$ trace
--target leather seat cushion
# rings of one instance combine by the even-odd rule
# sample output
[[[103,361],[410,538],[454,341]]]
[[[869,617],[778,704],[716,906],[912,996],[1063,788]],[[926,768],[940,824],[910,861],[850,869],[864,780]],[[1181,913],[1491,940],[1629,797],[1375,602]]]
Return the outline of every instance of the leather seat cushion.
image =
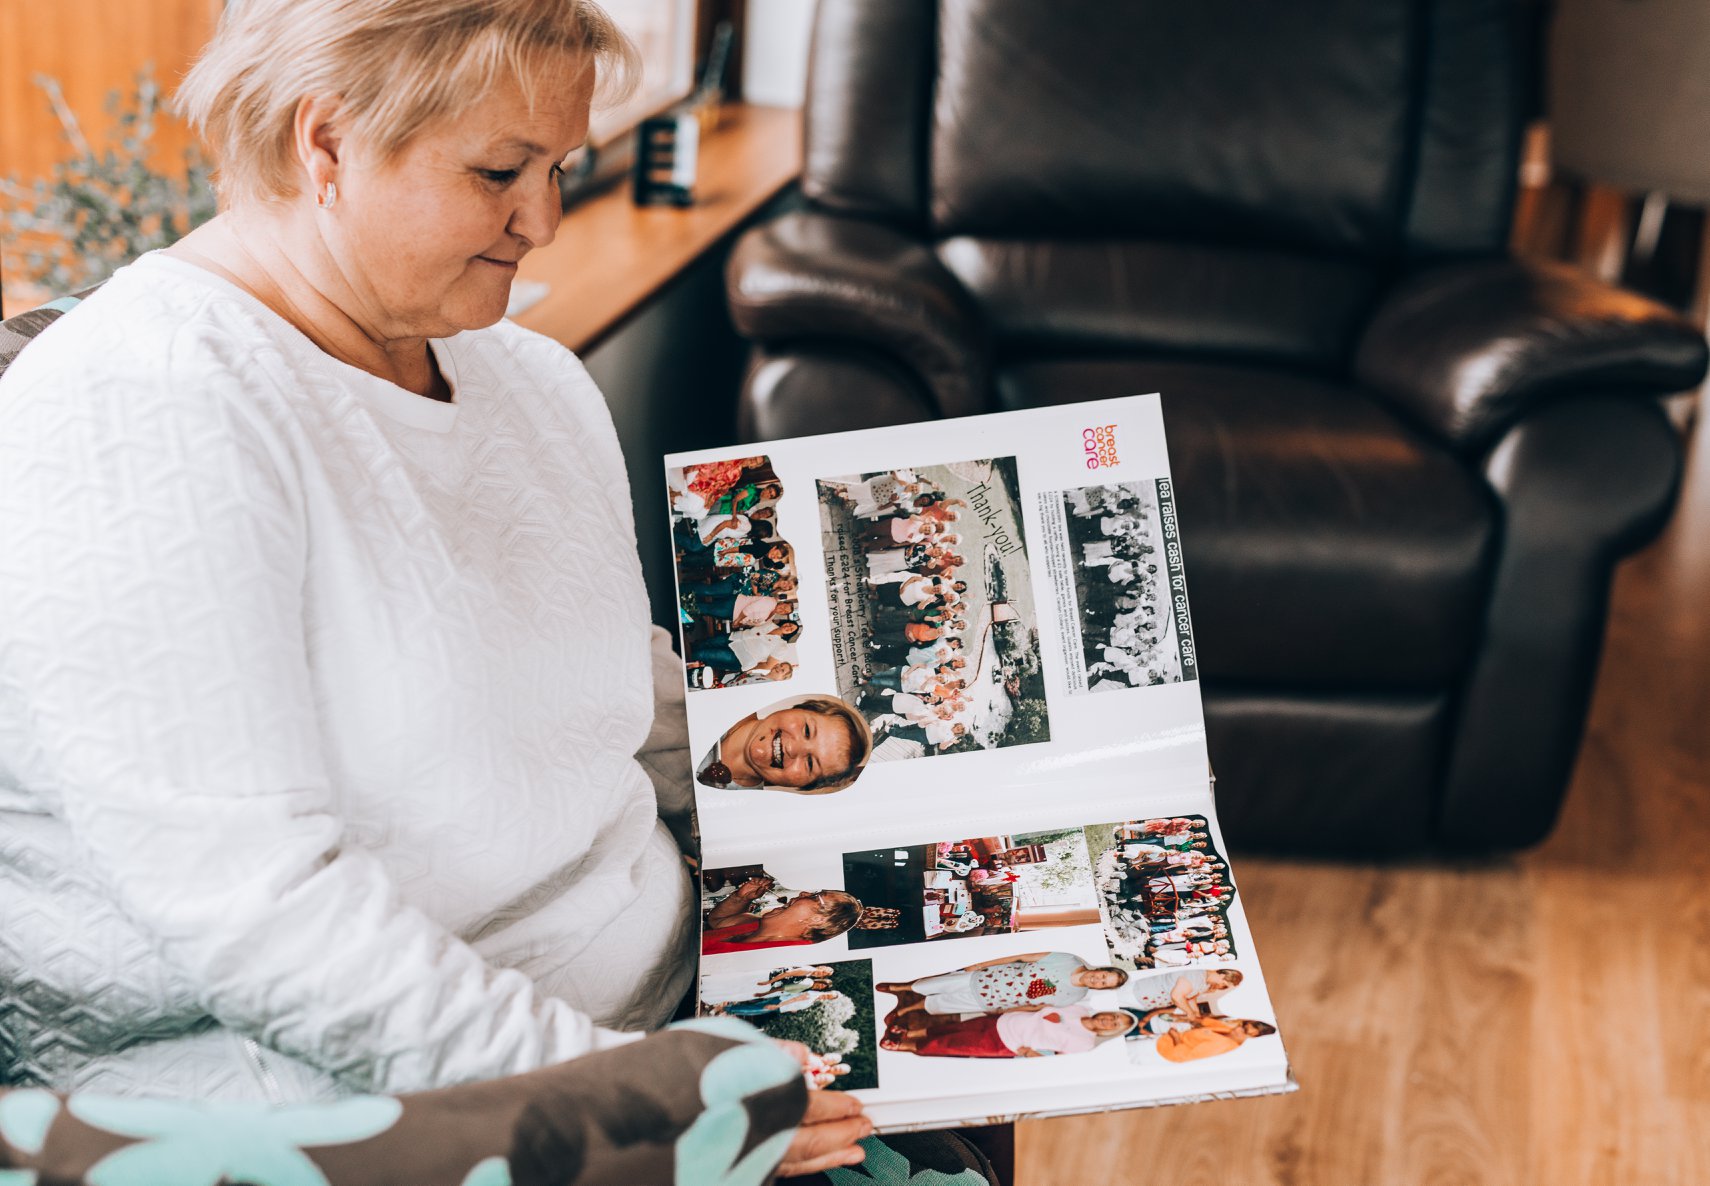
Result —
[[[1088,239],[1035,240],[958,237],[938,244],[938,256],[979,304],[999,355],[1027,352],[1216,354],[1229,361],[1271,361],[1337,373],[1345,370],[1355,338],[1369,315],[1378,282],[1368,264],[1307,253],[1156,240]]]
[[[1139,359],[1090,359],[1014,364],[998,372],[999,399],[1007,407],[1039,406],[1160,391],[1182,528],[1190,604],[1204,679],[1341,690],[1436,689],[1451,686],[1462,675],[1478,638],[1498,524],[1494,498],[1479,475],[1410,429],[1367,394],[1332,382],[1245,367]]]
[[[1445,743],[1452,717],[1450,693],[1309,693],[1298,689],[1258,692],[1212,684],[1204,692],[1207,741],[1224,833],[1232,849],[1326,856],[1357,854],[1363,859],[1414,852],[1430,847]]]

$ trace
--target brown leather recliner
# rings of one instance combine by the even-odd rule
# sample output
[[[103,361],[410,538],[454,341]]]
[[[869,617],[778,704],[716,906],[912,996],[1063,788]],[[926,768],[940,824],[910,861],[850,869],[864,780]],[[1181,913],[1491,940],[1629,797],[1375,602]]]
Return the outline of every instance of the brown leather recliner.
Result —
[[[1505,252],[1521,131],[1519,70],[1507,0],[1313,0],[1309,4],[1141,0],[820,0],[806,119],[805,209],[750,232],[732,256],[727,283],[736,326],[758,344],[739,428],[751,440],[1162,390],[1179,501],[1214,766],[1232,841],[1250,848],[1329,853],[1520,848],[1549,832],[1573,766],[1600,649],[1612,566],[1665,523],[1677,490],[1683,448],[1655,397],[1696,385],[1707,367],[1704,339],[1671,311],[1558,266],[1513,260]]]

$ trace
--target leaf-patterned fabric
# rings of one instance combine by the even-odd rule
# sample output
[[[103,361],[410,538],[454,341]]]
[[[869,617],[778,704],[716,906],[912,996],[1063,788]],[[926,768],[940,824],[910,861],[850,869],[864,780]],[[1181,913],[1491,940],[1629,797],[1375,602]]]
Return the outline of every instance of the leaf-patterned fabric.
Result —
[[[369,1096],[311,1105],[222,1104],[55,1095],[39,1088],[0,1091],[0,1186],[85,1183],[89,1186],[216,1186],[228,1182],[282,1186],[760,1186],[770,1181],[805,1105],[806,1089],[796,1061],[746,1026],[721,1018],[685,1023],[639,1042],[521,1076],[402,1097]]]

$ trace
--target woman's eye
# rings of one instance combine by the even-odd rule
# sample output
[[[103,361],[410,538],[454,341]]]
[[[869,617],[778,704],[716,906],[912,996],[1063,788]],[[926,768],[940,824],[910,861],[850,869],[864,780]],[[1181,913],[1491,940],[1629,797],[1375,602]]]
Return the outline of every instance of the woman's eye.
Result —
[[[517,179],[520,173],[519,169],[482,169],[478,171],[485,180],[501,186],[508,185]]]

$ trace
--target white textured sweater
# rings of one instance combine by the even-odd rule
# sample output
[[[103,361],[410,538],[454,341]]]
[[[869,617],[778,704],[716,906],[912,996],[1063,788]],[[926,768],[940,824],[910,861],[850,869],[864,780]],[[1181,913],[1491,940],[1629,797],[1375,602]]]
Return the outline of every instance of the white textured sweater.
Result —
[[[654,718],[653,656],[626,477],[608,409],[578,360],[554,342],[505,323],[431,344],[456,399],[436,403],[333,359],[243,291],[188,263],[155,254],[124,270],[25,349],[0,386],[0,1072],[68,1085],[241,1096],[246,1053],[257,1081],[316,1082],[309,1066],[366,1089],[407,1090],[533,1069],[617,1040],[588,1017],[630,1026],[664,1019],[687,980],[685,872],[658,821],[653,786],[637,759]],[[293,1057],[267,1067],[244,1037]]]

